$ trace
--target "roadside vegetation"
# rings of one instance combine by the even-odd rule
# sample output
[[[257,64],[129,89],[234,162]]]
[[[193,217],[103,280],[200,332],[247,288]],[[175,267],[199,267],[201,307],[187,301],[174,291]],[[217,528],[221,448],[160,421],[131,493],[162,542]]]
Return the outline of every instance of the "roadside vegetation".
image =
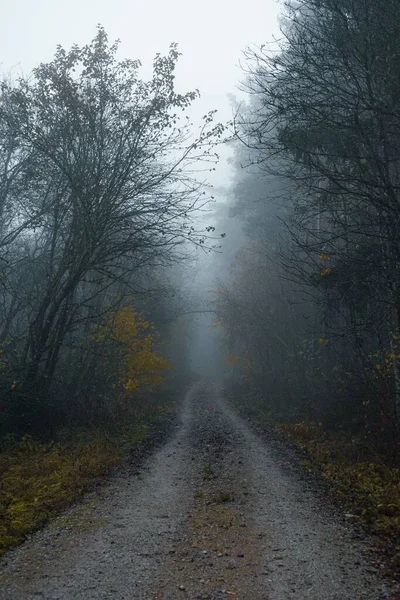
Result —
[[[112,469],[120,466],[129,459],[132,454],[147,446],[162,430],[166,431],[173,416],[175,399],[171,391],[164,390],[162,394],[155,394],[151,399],[143,398],[136,403],[136,415],[130,415],[129,424],[120,423],[118,428],[112,429],[61,431],[54,441],[47,442],[38,440],[30,436],[25,436],[19,440],[9,438],[0,455],[0,556],[10,548],[23,542],[27,535],[40,528],[61,510],[66,508],[79,499],[83,494],[99,484]]]
[[[321,424],[300,422],[293,425],[285,424],[278,425],[278,429],[286,439],[295,444],[306,455],[303,465],[309,468],[317,468],[321,473],[332,485],[339,496],[343,496],[352,506],[352,513],[357,516],[375,533],[388,537],[396,547],[392,549],[400,552],[400,547],[397,542],[400,534],[400,472],[398,468],[389,466],[383,457],[375,456],[366,449],[359,447],[346,437],[330,435],[323,431]]]
[[[28,534],[43,526],[56,511],[66,507],[74,501],[92,485],[94,480],[121,462],[123,456],[122,449],[117,440],[103,435],[93,436],[93,440],[68,444],[38,442],[28,437],[17,443],[0,455],[0,475],[2,481],[0,495],[0,556],[9,548],[22,542]]]

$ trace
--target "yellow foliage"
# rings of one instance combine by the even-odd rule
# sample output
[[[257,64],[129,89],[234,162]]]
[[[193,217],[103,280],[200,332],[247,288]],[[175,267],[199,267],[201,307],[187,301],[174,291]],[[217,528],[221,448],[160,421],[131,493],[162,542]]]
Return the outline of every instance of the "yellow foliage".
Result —
[[[324,261],[328,260],[328,255],[326,253],[322,253],[320,256],[320,259]]]
[[[118,310],[110,314],[103,325],[96,328],[95,339],[102,344],[109,343],[116,348],[113,352],[113,373],[117,383],[128,393],[142,388],[146,386],[152,389],[162,384],[164,380],[163,372],[171,367],[170,361],[157,353],[154,348],[159,336],[152,326],[141,313],[135,312],[131,306],[121,306]]]
[[[320,274],[322,275],[320,276],[325,276],[331,273],[332,269],[328,267],[327,268],[321,269]]]
[[[222,327],[222,323],[219,319],[215,319],[214,321],[213,319],[211,326],[214,328],[218,328]]]

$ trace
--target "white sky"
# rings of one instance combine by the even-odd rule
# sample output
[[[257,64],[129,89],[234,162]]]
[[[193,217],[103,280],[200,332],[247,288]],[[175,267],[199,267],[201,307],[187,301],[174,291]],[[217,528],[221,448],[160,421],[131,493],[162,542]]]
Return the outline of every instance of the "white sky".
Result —
[[[277,17],[280,8],[275,0],[74,0],[0,0],[0,71],[28,74],[38,63],[51,60],[58,43],[68,49],[74,42],[80,45],[90,42],[96,32],[98,22],[105,27],[111,42],[118,38],[121,42],[121,58],[140,59],[147,73],[156,52],[166,53],[171,42],[177,42],[183,55],[180,59],[176,81],[181,92],[199,88],[201,95],[195,113],[205,114],[209,110],[218,108],[218,119],[225,121],[231,117],[231,109],[227,94],[238,94],[236,87],[243,75],[238,65],[242,51],[247,45],[260,44],[271,39],[277,32]],[[228,170],[226,165],[221,164],[217,174],[218,184],[227,184]]]

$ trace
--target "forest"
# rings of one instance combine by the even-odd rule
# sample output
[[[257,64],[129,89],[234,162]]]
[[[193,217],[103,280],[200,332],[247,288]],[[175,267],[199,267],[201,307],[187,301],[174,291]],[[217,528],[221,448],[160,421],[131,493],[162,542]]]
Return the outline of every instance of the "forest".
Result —
[[[111,42],[101,25],[91,43],[66,50],[60,45],[51,61],[38,65],[28,77],[2,76],[0,95],[0,465],[4,483],[0,489],[0,552],[20,542],[28,532],[40,527],[54,511],[71,503],[101,474],[122,461],[122,455],[174,412],[181,392],[197,377],[193,357],[196,345],[196,314],[211,314],[204,352],[218,352],[221,362],[208,377],[218,377],[237,408],[260,427],[273,428],[302,451],[306,466],[319,469],[341,495],[348,496],[370,527],[390,539],[392,555],[399,547],[400,373],[400,5],[397,0],[297,0],[283,5],[279,35],[259,46],[248,46],[243,55],[239,98],[232,101],[233,119],[220,121],[213,109],[196,126],[190,112],[199,96],[198,90],[181,93],[176,90],[175,74],[180,54],[174,42],[166,55],[156,54],[150,79],[142,78],[140,60],[118,60],[119,42]],[[229,148],[232,179],[223,201],[206,177],[217,168],[221,149]],[[199,255],[212,273],[212,299],[199,287],[189,290]]]
[[[233,198],[230,215],[243,225],[246,238],[232,265],[230,279],[221,285],[217,297],[218,316],[233,364],[242,382],[246,380],[269,412],[280,419],[314,420],[337,432],[349,432],[384,450],[395,464],[400,459],[400,357],[399,226],[400,222],[399,107],[399,57],[400,7],[397,2],[322,0],[306,0],[289,5],[281,24],[280,40],[246,52],[246,69],[243,85],[249,100],[236,108]]]

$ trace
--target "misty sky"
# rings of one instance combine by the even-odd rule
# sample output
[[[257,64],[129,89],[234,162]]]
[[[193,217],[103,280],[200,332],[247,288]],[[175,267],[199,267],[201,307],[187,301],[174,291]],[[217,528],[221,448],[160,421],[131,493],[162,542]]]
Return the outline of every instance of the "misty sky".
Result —
[[[157,52],[166,53],[171,42],[178,42],[182,55],[177,74],[177,84],[181,92],[199,88],[202,98],[197,103],[196,112],[199,116],[212,109],[219,109],[219,120],[228,120],[232,114],[227,94],[237,94],[235,87],[243,75],[238,65],[242,51],[248,44],[261,44],[277,33],[277,16],[280,8],[275,0],[203,0],[199,1],[181,0],[19,0],[0,0],[0,67],[2,71],[27,74],[39,62],[51,60],[58,43],[68,48],[74,43],[82,44],[87,43],[94,37],[98,22],[104,26],[111,40],[121,39],[121,58],[127,57],[142,60],[145,74],[151,65],[154,56]],[[226,184],[227,170],[223,163],[219,170],[219,183]]]

